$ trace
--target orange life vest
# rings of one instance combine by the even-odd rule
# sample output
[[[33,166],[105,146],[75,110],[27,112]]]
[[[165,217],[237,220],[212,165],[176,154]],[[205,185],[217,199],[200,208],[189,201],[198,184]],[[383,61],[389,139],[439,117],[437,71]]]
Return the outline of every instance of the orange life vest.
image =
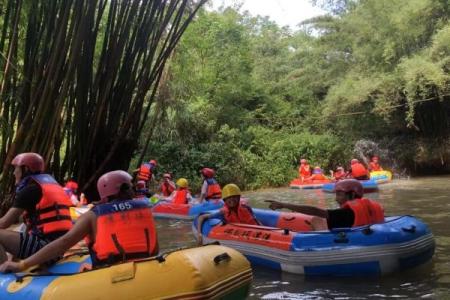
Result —
[[[162,191],[163,196],[167,197],[171,195],[174,190],[175,192],[175,185],[170,182],[163,182],[160,187],[161,193]]]
[[[172,201],[175,204],[187,204],[188,202],[187,196],[188,192],[188,189],[186,188],[179,188],[175,193],[173,198]]]
[[[311,176],[311,169],[309,165],[307,164],[303,165],[300,165],[299,170],[299,176],[302,177],[307,177]]]
[[[380,223],[384,222],[384,210],[379,203],[365,198],[350,200],[343,204],[342,208],[350,208],[354,213],[355,218],[354,222],[352,226],[362,226],[371,224]]]
[[[65,192],[62,186],[59,185],[53,177],[48,174],[31,175],[31,178],[41,187],[42,193],[42,197],[35,207],[36,211],[32,218],[26,211],[23,216],[25,222],[32,233],[45,236],[48,234],[58,232],[68,232],[72,227],[72,222],[69,207],[73,205],[69,197]]]
[[[98,205],[90,210],[97,215],[97,229],[95,242],[89,242],[89,248],[92,260],[94,265],[111,264],[118,262],[134,260],[149,257],[156,254],[158,249],[157,237],[153,217],[147,202],[143,200],[132,200],[120,201],[116,200],[108,203]]]
[[[369,165],[370,170],[373,171],[381,171],[383,170],[379,164],[375,162],[370,162]]]
[[[359,163],[355,163],[351,165],[351,173],[352,177],[356,178],[359,177],[363,176],[367,176],[368,173],[366,169],[363,164]]]
[[[205,199],[209,200],[210,199],[220,199],[222,198],[222,194],[220,186],[214,178],[208,178],[210,179],[206,179],[207,185],[207,193]]]
[[[308,179],[313,180],[327,180],[327,178],[322,174],[314,174]]]
[[[225,205],[225,206],[221,208],[221,212],[223,213],[225,221],[228,223],[239,223],[253,225],[259,225],[255,217],[252,212],[251,208],[243,204],[239,204],[237,211],[231,210]]]
[[[143,163],[140,167],[137,175],[137,179],[140,180],[149,181],[152,177],[152,173],[153,165],[149,163]]]

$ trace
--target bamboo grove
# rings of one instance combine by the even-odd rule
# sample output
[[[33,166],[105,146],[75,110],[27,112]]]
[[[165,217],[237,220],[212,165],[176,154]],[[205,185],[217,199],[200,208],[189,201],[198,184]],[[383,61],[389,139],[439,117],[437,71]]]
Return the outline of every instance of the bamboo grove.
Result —
[[[11,185],[10,161],[18,153],[31,151],[40,153],[46,161],[48,170],[61,180],[68,176],[76,177],[83,190],[92,191],[97,177],[110,169],[127,169],[146,121],[157,116],[157,90],[164,73],[164,66],[184,31],[206,0],[32,0],[2,0],[0,6],[0,21],[2,25],[0,36],[0,108],[1,122],[0,161],[2,165],[1,190],[4,197]]]

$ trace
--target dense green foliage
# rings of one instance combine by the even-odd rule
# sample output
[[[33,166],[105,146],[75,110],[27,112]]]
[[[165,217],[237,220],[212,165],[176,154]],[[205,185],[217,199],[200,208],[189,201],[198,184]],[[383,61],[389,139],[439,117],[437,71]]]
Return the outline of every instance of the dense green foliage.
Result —
[[[370,155],[379,150],[369,150],[365,153],[359,153],[353,148],[356,142],[363,139],[375,141],[385,153],[396,157],[401,166],[417,172],[449,170],[449,122],[450,109],[449,100],[450,33],[448,1],[434,0],[390,0],[338,1],[325,0],[316,2],[329,10],[331,14],[306,21],[298,31],[281,28],[266,18],[252,17],[233,8],[227,8],[218,12],[202,11],[183,37],[167,70],[168,78],[164,120],[155,130],[147,156],[159,159],[162,169],[174,172],[177,177],[184,176],[199,183],[198,171],[203,165],[217,168],[220,183],[235,182],[247,188],[284,185],[295,176],[299,157],[306,157],[315,165],[330,168],[346,163],[354,155]]]

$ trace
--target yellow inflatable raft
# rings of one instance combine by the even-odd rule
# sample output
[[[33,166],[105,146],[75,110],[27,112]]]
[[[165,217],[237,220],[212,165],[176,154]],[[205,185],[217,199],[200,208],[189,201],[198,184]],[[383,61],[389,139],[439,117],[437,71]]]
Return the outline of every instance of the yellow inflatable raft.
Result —
[[[382,171],[374,171],[370,172],[370,179],[374,180],[379,184],[388,182],[392,180],[392,174],[390,171],[384,170]]]
[[[75,300],[124,299],[129,300],[138,299],[142,300],[149,299],[243,299],[247,296],[252,279],[252,272],[249,263],[243,255],[233,249],[217,245],[209,245],[201,247],[179,250],[141,261],[130,262],[88,271],[80,272],[91,261],[88,255],[67,257],[43,273],[7,274],[0,274],[0,299],[43,300]]]

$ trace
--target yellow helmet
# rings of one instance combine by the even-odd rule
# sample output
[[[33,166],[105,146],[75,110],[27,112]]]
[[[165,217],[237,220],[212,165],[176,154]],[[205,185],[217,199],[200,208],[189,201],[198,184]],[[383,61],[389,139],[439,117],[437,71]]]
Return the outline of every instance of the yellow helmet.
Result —
[[[176,183],[179,187],[183,188],[187,188],[188,186],[188,180],[184,178],[179,178]]]
[[[225,199],[234,196],[239,196],[241,195],[241,191],[239,187],[235,184],[228,184],[222,188],[222,198]]]

